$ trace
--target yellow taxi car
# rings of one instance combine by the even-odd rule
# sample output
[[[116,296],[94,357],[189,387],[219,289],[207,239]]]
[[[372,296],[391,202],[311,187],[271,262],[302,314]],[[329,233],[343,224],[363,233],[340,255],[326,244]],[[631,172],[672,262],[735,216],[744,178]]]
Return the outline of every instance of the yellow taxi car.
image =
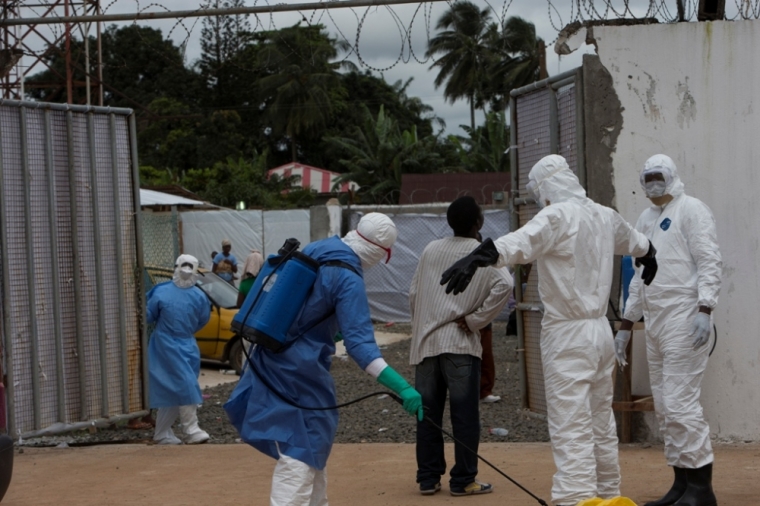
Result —
[[[232,319],[238,311],[237,304],[238,290],[215,274],[211,272],[201,269],[202,275],[196,284],[208,297],[210,309],[210,318],[208,323],[199,331],[195,335],[202,359],[208,359],[226,363],[240,375],[245,359],[242,339],[231,328]],[[162,267],[145,266],[145,279],[146,291],[150,290],[155,285],[172,279],[173,269]]]

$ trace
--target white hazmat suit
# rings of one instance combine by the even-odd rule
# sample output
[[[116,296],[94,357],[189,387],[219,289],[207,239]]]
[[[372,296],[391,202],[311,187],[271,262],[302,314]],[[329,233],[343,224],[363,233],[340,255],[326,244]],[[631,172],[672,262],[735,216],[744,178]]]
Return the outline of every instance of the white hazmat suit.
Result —
[[[613,391],[612,374],[615,358],[612,333],[606,314],[613,276],[613,262],[615,254],[642,257],[648,253],[650,244],[646,237],[635,230],[615,211],[591,201],[562,156],[550,155],[538,162],[529,173],[530,185],[542,205],[549,204],[520,229],[494,241],[500,256],[498,265],[537,263],[540,296],[544,306],[540,344],[544,373],[549,428],[557,471],[553,479],[552,502],[559,505],[574,505],[579,501],[597,496],[607,499],[621,495],[616,428],[612,407]]]
[[[655,155],[647,161],[641,176],[641,185],[645,187],[644,177],[646,173],[661,172],[666,182],[665,194],[674,198],[662,206],[653,205],[642,213],[635,228],[644,233],[657,249],[657,258],[662,270],[651,285],[645,286],[636,278],[631,282],[624,318],[634,322],[644,317],[646,324],[646,345],[651,386],[659,428],[664,439],[667,464],[676,468],[697,469],[714,462],[708,427],[700,403],[701,383],[708,360],[709,346],[695,340],[696,329],[709,319],[708,315],[717,305],[721,281],[722,261],[717,240],[715,221],[709,208],[699,200],[686,195],[673,161],[665,155]],[[705,313],[699,313],[699,307],[710,309]]]

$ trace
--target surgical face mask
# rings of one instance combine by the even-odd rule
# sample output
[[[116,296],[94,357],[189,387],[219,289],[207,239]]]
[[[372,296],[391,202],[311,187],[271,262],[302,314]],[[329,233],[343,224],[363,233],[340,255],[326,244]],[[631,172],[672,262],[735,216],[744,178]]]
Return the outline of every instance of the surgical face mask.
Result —
[[[661,197],[666,194],[667,186],[666,181],[654,180],[653,181],[645,182],[645,193],[648,198],[656,198]]]
[[[172,281],[177,287],[182,288],[189,288],[195,285],[196,279],[197,277],[192,268],[184,267],[180,267],[175,270]]]

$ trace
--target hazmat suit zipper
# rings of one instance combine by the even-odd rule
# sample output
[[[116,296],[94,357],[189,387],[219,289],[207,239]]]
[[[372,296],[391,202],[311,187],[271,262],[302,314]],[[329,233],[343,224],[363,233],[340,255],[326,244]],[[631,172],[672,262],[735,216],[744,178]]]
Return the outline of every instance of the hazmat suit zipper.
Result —
[[[673,201],[671,201],[660,207],[660,213],[654,223],[651,230],[649,231],[648,238],[651,244],[654,244],[653,240],[655,235],[656,229],[660,227],[665,209]],[[646,309],[647,313],[649,313],[648,299],[645,294],[648,285],[642,284],[642,298],[643,304]]]

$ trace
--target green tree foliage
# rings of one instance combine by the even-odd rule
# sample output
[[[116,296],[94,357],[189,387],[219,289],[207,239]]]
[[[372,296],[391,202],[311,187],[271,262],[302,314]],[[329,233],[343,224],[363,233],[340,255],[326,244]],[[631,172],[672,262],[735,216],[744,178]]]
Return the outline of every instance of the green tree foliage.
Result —
[[[252,71],[246,69],[245,62],[240,58],[247,48],[250,38],[251,26],[246,16],[239,15],[207,17],[203,18],[201,34],[201,59],[196,63],[205,87],[205,99],[208,104],[217,107],[230,107],[238,105],[250,97],[249,92]],[[217,9],[223,8],[227,9],[245,6],[244,0],[213,0],[207,3],[205,7]]]
[[[507,107],[511,90],[539,80],[542,40],[536,34],[535,25],[517,16],[508,19],[503,26],[501,31],[493,42],[498,56],[492,63],[489,69],[489,85],[487,95],[494,110],[502,110]]]
[[[439,68],[435,83],[436,87],[444,85],[444,97],[452,103],[465,98],[470,105],[471,117],[470,129],[475,130],[475,109],[505,110],[511,90],[536,81],[539,77],[541,39],[536,36],[535,25],[519,17],[510,17],[501,26],[491,21],[490,8],[479,9],[474,3],[464,0],[454,3],[441,17],[435,27],[440,31],[429,41],[427,56],[439,57],[430,68]]]
[[[345,92],[341,85],[337,71],[342,64],[333,62],[341,48],[346,49],[345,42],[339,43],[328,36],[321,25],[304,27],[297,26],[265,33],[259,38],[261,46],[258,53],[259,66],[267,75],[258,80],[259,90],[266,102],[264,113],[274,136],[284,136],[291,148],[291,161],[298,161],[298,139],[319,137],[345,98]]]
[[[346,170],[337,182],[354,181],[361,187],[357,195],[361,201],[390,204],[394,204],[398,202],[402,173],[425,173],[443,164],[440,156],[434,150],[436,139],[432,136],[419,140],[415,126],[410,130],[400,130],[397,121],[385,113],[383,105],[375,117],[364,107],[364,123],[362,127],[355,127],[352,137],[328,137],[324,140],[343,153],[340,163]]]
[[[255,153],[251,159],[230,156],[226,160],[217,162],[210,168],[179,171],[161,170],[151,166],[141,166],[140,173],[141,181],[148,185],[178,184],[197,194],[204,199],[225,207],[236,207],[238,203],[243,202],[247,208],[257,207],[264,208],[286,208],[310,205],[315,197],[311,191],[296,187],[299,177],[295,176],[283,178],[276,175],[267,177],[267,152],[261,154]]]
[[[164,97],[173,98],[187,104],[195,104],[201,90],[199,77],[185,66],[182,51],[170,40],[164,38],[160,30],[134,25],[118,28],[113,24],[104,31],[102,37],[103,61],[104,105],[116,107],[131,107],[144,116],[147,112],[147,105],[157,98]],[[26,83],[29,96],[35,99],[56,102],[66,102],[65,65],[64,46],[49,51],[44,59],[49,69],[29,77]],[[74,73],[74,103],[85,103],[85,55],[83,40],[72,39],[71,50]],[[97,104],[97,55],[95,39],[90,37],[90,71],[93,94],[92,102]]]
[[[509,158],[506,152],[509,145],[509,129],[506,125],[504,114],[500,112],[491,112],[487,114],[485,125],[472,129],[463,126],[469,137],[449,136],[449,141],[456,147],[461,166],[465,170],[472,172],[507,172],[509,168]]]
[[[486,84],[488,80],[487,70],[494,58],[492,42],[495,37],[496,25],[491,20],[490,8],[481,9],[467,0],[463,0],[454,3],[438,20],[436,27],[440,32],[428,42],[427,57],[439,57],[430,67],[440,69],[434,83],[437,88],[444,84],[444,97],[452,103],[460,99],[466,99],[470,105],[471,117],[471,128],[475,128],[475,108],[484,101]]]
[[[431,42],[428,53],[439,57],[437,85],[444,85],[447,100],[469,99],[473,119],[466,137],[444,137],[444,125],[429,105],[408,94],[411,79],[390,83],[368,71],[360,72],[341,58],[348,54],[348,44],[333,39],[322,25],[297,25],[274,31],[252,31],[245,16],[210,17],[203,21],[201,58],[189,66],[184,60],[184,49],[157,30],[136,25],[107,28],[102,40],[106,105],[136,109],[142,184],[180,184],[218,205],[233,206],[243,200],[248,206],[279,207],[308,204],[314,198],[310,191],[297,189],[296,180],[267,179],[267,170],[292,160],[343,173],[342,178],[360,184],[359,199],[366,202],[396,202],[403,173],[505,170],[506,132],[503,115],[488,115],[483,127],[474,124],[474,110],[490,107],[500,112],[511,87],[534,79],[538,52],[534,27],[516,17],[501,26],[490,21],[489,13],[461,0],[438,22],[440,32]],[[53,48],[46,57],[51,69],[31,77],[30,97],[50,101],[65,101],[65,63],[62,48]],[[71,43],[75,77],[75,102],[84,102],[84,43],[74,38]],[[236,7],[244,0],[209,0],[210,7]],[[96,44],[91,42],[91,76],[96,76]]]

